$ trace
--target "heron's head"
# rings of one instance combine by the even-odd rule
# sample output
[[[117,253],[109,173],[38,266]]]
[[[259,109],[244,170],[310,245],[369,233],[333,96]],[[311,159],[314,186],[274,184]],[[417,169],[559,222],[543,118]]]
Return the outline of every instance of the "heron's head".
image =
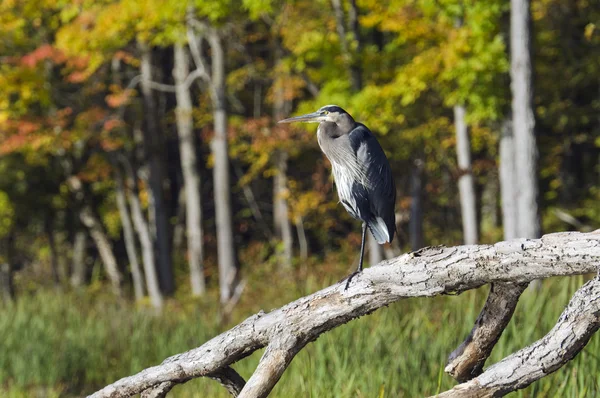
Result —
[[[339,124],[343,121],[350,120],[354,121],[352,118],[345,110],[338,106],[334,105],[327,105],[322,107],[315,112],[295,117],[285,119],[278,122],[279,123],[306,122],[327,122]]]

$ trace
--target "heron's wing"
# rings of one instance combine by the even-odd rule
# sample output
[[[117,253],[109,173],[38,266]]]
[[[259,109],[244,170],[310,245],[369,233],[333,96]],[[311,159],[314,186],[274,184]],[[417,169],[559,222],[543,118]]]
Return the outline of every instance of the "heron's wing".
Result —
[[[364,168],[368,183],[365,187],[367,191],[371,210],[373,216],[381,218],[387,226],[390,242],[393,237],[395,229],[395,209],[396,192],[395,185],[388,159],[378,141],[369,129],[362,124],[358,124],[349,134],[349,138],[353,149],[356,155],[358,163]]]

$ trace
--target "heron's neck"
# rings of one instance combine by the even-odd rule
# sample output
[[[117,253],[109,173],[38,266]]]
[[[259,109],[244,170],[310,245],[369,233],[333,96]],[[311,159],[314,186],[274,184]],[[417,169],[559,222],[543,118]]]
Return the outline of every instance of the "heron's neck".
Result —
[[[354,119],[349,115],[345,114],[338,119],[336,124],[340,131],[342,131],[347,134],[348,133],[352,130],[353,130],[356,125],[356,123]]]

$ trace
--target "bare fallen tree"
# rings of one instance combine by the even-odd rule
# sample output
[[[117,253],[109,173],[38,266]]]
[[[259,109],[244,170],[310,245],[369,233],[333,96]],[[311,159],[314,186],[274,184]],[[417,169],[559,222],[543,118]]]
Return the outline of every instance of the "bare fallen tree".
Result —
[[[354,278],[348,290],[344,290],[345,282],[341,282],[268,313],[260,312],[197,348],[168,358],[161,364],[124,378],[91,395],[91,397],[126,397],[140,393],[145,397],[163,397],[176,385],[197,377],[208,377],[219,381],[235,397],[264,397],[268,395],[296,354],[309,343],[325,332],[403,298],[458,293],[490,283],[513,284],[524,288],[530,281],[549,277],[596,273],[600,264],[600,229],[590,233],[570,232],[546,235],[539,239],[518,239],[490,245],[474,245],[451,247],[431,247],[384,261]],[[577,355],[600,325],[600,279],[596,276],[577,291],[551,331],[541,339],[502,360],[481,373],[484,363],[512,315],[499,311],[500,317],[494,316],[494,309],[508,306],[521,294],[508,294],[502,291],[493,291],[468,338],[451,356],[446,371],[463,382],[438,397],[482,397],[501,396],[526,386],[558,369]],[[266,349],[254,373],[247,382],[229,366],[262,347]]]

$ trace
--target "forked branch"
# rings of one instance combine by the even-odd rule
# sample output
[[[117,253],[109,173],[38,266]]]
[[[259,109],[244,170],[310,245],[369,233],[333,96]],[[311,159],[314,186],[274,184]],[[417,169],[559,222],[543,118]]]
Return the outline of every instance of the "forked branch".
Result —
[[[363,316],[402,298],[430,296],[461,292],[490,283],[503,283],[523,284],[535,279],[597,272],[600,261],[600,230],[590,233],[567,233],[551,234],[535,240],[520,239],[489,245],[426,248],[414,253],[405,254],[367,269],[353,280],[348,290],[344,291],[344,281],[302,298],[267,314],[260,312],[197,348],[168,358],[160,365],[148,368],[135,375],[123,378],[95,393],[91,397],[128,397],[167,383],[181,383],[196,377],[209,377],[261,348],[268,346],[255,373],[242,388],[239,397],[264,397],[269,393],[297,352],[320,335],[357,317]],[[495,375],[494,391],[499,392],[524,386],[522,380],[535,380],[542,376],[528,358],[516,353],[497,364],[461,388],[473,388],[490,379],[490,374]],[[571,320],[561,318],[554,330],[554,335],[568,338],[578,349],[552,352],[551,357],[560,357],[558,361],[543,362],[545,371],[553,371],[574,356],[587,340],[583,334],[564,336]],[[569,307],[581,306],[580,316],[585,318],[585,311],[596,311],[589,303],[584,307],[585,295],[598,293],[596,285],[591,283],[577,293]],[[542,359],[548,343],[529,346],[530,358]],[[516,379],[501,371],[512,365],[520,376]],[[596,329],[590,327],[589,336]],[[530,375],[529,370],[538,372]]]

